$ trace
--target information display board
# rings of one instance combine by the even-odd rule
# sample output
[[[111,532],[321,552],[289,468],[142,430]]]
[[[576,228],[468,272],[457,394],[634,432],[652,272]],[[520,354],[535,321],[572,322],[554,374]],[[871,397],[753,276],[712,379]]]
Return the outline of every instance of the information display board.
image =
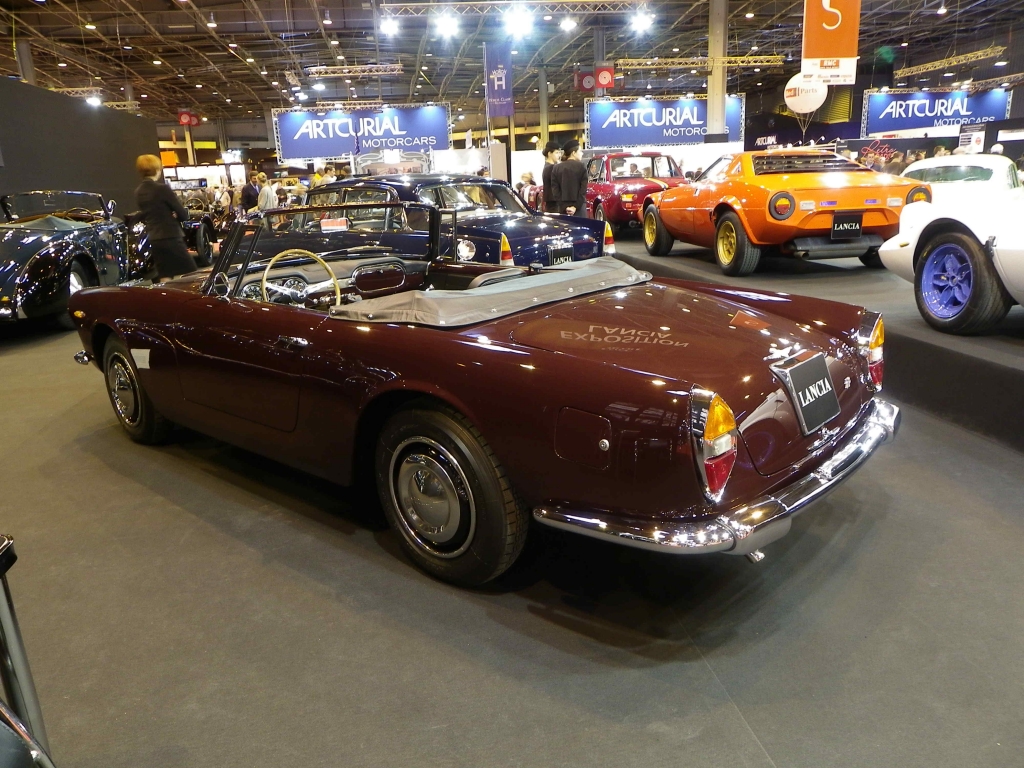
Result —
[[[862,122],[862,136],[882,133],[893,133],[903,130],[919,129],[982,123],[1007,119],[1010,111],[1010,93],[1002,88],[986,92],[973,94],[966,91],[894,93],[877,92],[865,94]]]
[[[366,152],[394,149],[417,152],[450,149],[450,105],[446,103],[429,105],[398,105],[381,109],[365,109],[357,110],[304,108],[272,111],[279,162],[311,162],[318,159],[337,159]]]
[[[705,98],[663,97],[641,99],[587,99],[585,112],[587,148],[611,148],[641,146],[658,146],[703,143],[707,128],[707,103]],[[743,95],[730,95],[726,102],[726,129],[729,142],[743,140],[744,111],[745,99]]]

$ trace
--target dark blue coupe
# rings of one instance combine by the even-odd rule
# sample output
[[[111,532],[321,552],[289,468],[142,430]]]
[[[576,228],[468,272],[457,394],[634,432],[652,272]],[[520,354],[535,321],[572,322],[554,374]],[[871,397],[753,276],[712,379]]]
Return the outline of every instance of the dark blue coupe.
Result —
[[[506,182],[481,177],[434,174],[412,174],[408,175],[353,178],[314,188],[307,193],[304,203],[315,207],[341,204],[408,201],[434,205],[445,211],[452,211],[456,221],[456,256],[458,260],[522,266],[538,263],[546,266],[615,254],[611,230],[605,222],[581,217],[541,215],[528,207]],[[386,239],[423,237],[426,231],[426,222],[403,221],[385,229],[394,230]],[[395,242],[394,247],[409,252],[409,248]]]

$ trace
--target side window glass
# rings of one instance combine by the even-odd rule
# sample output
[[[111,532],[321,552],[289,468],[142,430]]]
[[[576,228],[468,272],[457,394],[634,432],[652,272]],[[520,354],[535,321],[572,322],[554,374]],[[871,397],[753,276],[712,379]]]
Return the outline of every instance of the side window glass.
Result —
[[[595,182],[603,180],[604,162],[600,159],[592,159],[589,164],[589,180]]]

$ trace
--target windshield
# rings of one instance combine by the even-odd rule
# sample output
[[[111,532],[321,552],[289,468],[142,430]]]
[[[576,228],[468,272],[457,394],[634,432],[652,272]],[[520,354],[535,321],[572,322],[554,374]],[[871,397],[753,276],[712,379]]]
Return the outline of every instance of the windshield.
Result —
[[[992,169],[979,166],[967,165],[955,165],[953,166],[939,166],[914,169],[903,172],[905,177],[929,183],[969,182],[978,181],[989,181],[993,175]]]
[[[682,175],[672,158],[668,156],[652,156],[615,157],[609,158],[612,179],[627,178],[651,178],[660,177],[664,178]]]
[[[20,193],[5,196],[2,200],[4,211],[10,219],[21,219],[32,216],[51,215],[77,209],[96,216],[104,216],[104,207],[102,197],[96,194],[77,192],[51,191],[53,192],[42,192]]]
[[[516,195],[507,187],[499,184],[478,183],[462,183],[441,185],[429,188],[439,192],[443,208],[464,213],[483,215],[492,212],[506,212],[527,213],[526,208]]]

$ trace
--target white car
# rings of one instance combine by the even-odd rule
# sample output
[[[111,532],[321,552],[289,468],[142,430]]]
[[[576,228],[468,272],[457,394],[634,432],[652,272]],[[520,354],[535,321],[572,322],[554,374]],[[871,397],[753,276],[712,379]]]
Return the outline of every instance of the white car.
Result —
[[[1024,192],[1014,162],[1001,155],[950,155],[912,163],[902,175],[930,184],[933,201],[911,203],[902,210],[899,234],[882,244],[879,255],[887,268],[914,284],[918,308],[924,318],[934,329],[953,334],[973,334],[987,331],[1002,321],[1014,303],[1024,302]]]

